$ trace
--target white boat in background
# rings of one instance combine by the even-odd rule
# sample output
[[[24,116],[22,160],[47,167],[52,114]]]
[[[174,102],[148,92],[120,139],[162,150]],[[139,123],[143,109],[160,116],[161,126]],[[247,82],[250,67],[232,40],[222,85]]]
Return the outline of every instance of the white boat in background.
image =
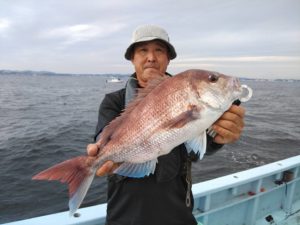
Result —
[[[283,225],[293,225],[300,224],[300,155],[244,171],[232,174],[207,181],[198,183],[193,185],[194,200],[194,208],[193,212],[197,220],[199,225]],[[93,206],[79,209],[74,217],[70,217],[68,211],[19,221],[5,224],[8,225],[97,225],[105,224],[106,208],[106,204]]]
[[[121,83],[124,81],[119,78],[113,77],[112,78],[106,79],[106,83]]]

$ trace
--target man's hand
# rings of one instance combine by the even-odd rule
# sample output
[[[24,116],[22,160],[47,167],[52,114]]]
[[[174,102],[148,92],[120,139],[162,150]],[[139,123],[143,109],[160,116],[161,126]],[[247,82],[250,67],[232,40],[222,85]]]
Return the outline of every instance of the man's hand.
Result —
[[[215,136],[214,141],[215,142],[219,144],[223,144],[232,143],[236,141],[240,138],[242,131],[244,127],[244,120],[245,110],[244,108],[240,106],[232,105],[213,125],[212,127],[214,131],[216,131],[217,135]]]
[[[112,161],[107,161],[97,170],[96,175],[99,176],[103,176],[109,174],[110,174],[121,164],[115,163]],[[89,144],[87,147],[87,154],[90,156],[96,156],[98,152],[98,145],[96,144]]]

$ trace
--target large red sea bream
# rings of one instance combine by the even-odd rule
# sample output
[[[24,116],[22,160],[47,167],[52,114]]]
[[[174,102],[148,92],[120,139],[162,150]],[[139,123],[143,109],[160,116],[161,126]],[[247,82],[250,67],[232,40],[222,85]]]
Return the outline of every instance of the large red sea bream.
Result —
[[[189,70],[172,77],[167,76],[150,82],[146,88],[140,90],[137,96],[128,106],[122,114],[105,127],[98,142],[99,152],[97,157],[81,156],[65,161],[35,175],[32,179],[41,180],[57,180],[68,183],[70,200],[69,202],[70,214],[73,215],[80,205],[95,175],[96,170],[106,161],[111,160],[122,164],[113,172],[124,176],[140,178],[154,173],[158,157],[168,153],[175,147],[184,142],[194,151],[200,153],[200,159],[204,155],[206,148],[206,131],[232,104],[237,99],[247,101],[251,96],[252,90],[239,82],[238,78],[227,76],[219,73],[201,70]]]

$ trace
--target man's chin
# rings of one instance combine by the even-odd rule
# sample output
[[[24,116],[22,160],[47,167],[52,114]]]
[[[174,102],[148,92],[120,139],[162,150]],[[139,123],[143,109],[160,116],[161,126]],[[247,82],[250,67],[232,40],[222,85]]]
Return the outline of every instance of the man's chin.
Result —
[[[159,72],[159,69],[152,67],[148,67],[144,69],[144,71],[148,71]]]
[[[149,67],[150,68],[145,68],[144,71],[145,74],[150,74],[155,75],[159,74],[162,75],[163,74],[160,70],[155,68]]]

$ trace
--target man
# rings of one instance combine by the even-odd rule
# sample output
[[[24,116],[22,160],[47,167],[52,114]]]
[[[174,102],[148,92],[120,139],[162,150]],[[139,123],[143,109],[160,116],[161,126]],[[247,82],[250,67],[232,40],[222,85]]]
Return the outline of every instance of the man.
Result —
[[[193,202],[191,190],[191,180],[190,176],[191,166],[191,161],[195,161],[196,155],[188,155],[185,148],[185,144],[181,144],[172,150],[169,154],[159,157],[157,166],[154,174],[143,178],[132,178],[124,177],[111,173],[118,165],[110,161],[105,164],[97,171],[97,175],[101,176],[109,173],[108,179],[107,225],[161,225],[177,225],[198,224],[192,214]],[[127,49],[125,56],[126,59],[131,61],[136,72],[129,78],[125,88],[106,95],[100,106],[95,139],[100,135],[104,127],[111,121],[120,114],[125,107],[134,97],[138,87],[143,88],[147,86],[149,80],[159,76],[169,76],[166,71],[170,61],[176,57],[176,52],[173,46],[169,41],[168,35],[166,31],[159,27],[151,25],[146,25],[138,28],[134,31],[131,45]],[[214,131],[218,134],[213,138],[208,136],[207,154],[211,154],[221,148],[223,144],[234,142],[240,137],[244,124],[243,119],[245,111],[242,107],[233,105],[213,126]],[[97,154],[98,149],[97,144],[90,144],[87,148],[88,154],[92,156]]]

